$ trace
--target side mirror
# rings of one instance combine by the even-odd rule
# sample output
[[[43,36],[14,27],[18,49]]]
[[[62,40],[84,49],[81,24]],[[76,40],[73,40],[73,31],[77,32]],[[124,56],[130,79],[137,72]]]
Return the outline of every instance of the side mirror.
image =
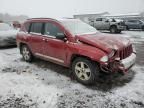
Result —
[[[64,33],[57,33],[57,34],[56,38],[64,41],[65,43],[67,40],[67,39]]]

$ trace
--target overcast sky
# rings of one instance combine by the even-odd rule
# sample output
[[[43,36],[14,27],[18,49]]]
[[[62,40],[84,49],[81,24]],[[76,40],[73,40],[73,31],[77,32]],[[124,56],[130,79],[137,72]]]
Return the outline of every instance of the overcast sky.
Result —
[[[8,13],[14,15],[18,15],[22,14],[23,15],[27,15],[30,17],[51,17],[55,18],[68,17],[72,17],[72,15],[77,14],[94,14],[104,12],[108,12],[112,14],[122,14],[133,13],[137,13],[143,11],[144,11],[144,0],[0,0],[0,13]]]

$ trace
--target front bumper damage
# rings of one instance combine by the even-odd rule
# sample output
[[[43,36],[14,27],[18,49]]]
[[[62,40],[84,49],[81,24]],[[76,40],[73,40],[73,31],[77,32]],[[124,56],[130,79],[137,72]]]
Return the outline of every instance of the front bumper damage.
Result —
[[[133,52],[130,56],[122,60],[116,58],[116,59],[108,63],[101,64],[101,66],[100,67],[103,72],[110,73],[120,72],[124,74],[127,73],[128,70],[135,64],[136,58],[136,54],[134,53]]]

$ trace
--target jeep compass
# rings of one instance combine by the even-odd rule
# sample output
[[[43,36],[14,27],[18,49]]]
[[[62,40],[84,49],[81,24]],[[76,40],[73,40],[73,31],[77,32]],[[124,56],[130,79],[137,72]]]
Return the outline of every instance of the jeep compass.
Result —
[[[94,83],[97,74],[101,72],[109,73],[111,74],[119,72],[122,73],[127,73],[128,70],[134,65],[136,58],[136,52],[133,47],[133,46],[130,41],[122,36],[118,35],[101,33],[91,26],[77,19],[59,19],[59,20],[48,18],[31,18],[33,19],[28,19],[22,26],[20,31],[17,35],[17,44],[19,48],[24,60],[28,62],[32,61],[34,57],[53,62],[66,67],[69,67],[77,80],[81,83],[84,84],[90,84]]]

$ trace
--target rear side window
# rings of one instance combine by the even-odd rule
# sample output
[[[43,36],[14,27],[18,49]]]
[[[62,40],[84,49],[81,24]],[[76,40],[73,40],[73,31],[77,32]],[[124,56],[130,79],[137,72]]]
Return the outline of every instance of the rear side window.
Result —
[[[30,32],[37,33],[41,33],[42,31],[42,27],[43,23],[37,22],[33,22],[35,23],[32,23]]]

